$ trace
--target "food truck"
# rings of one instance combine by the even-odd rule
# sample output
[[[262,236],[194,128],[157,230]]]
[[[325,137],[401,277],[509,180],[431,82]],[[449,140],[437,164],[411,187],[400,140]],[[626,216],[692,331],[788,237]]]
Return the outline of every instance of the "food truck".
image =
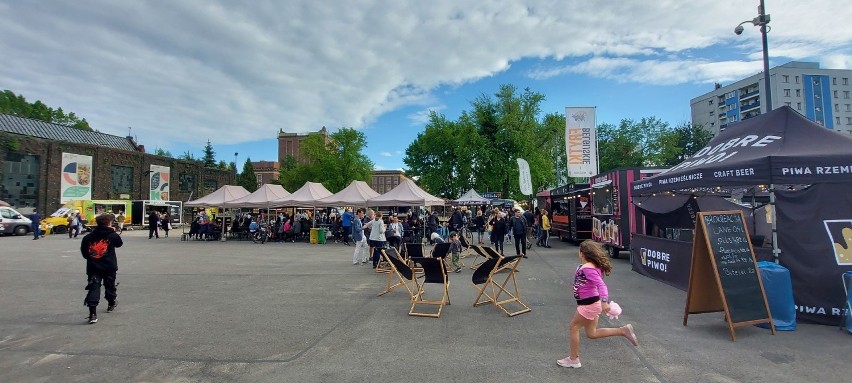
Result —
[[[659,168],[619,168],[590,177],[591,216],[591,239],[604,245],[611,258],[617,258],[620,250],[630,250],[631,233],[644,232],[644,218],[633,204],[630,183],[636,181],[653,176],[666,170]]]
[[[590,238],[592,230],[591,205],[589,194],[589,184],[569,184],[550,190],[550,207],[549,212],[551,220],[551,229],[552,235],[557,236],[561,239],[577,243]]]
[[[76,212],[80,213],[84,224],[87,229],[96,226],[95,217],[105,213],[116,215],[123,211],[125,215],[125,224],[131,223],[131,201],[127,200],[74,200],[66,203],[59,209],[41,221],[45,232],[61,234],[67,232],[67,215]]]
[[[181,201],[144,200],[136,200],[132,202],[133,225],[140,225],[144,228],[148,226],[148,221],[147,217],[152,210],[160,212],[160,213],[169,212],[172,226],[176,227],[182,224],[182,214],[183,202]]]

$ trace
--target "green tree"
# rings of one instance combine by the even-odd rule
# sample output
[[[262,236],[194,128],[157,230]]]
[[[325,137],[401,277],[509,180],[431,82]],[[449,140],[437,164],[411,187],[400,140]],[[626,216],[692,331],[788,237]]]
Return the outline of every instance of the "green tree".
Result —
[[[187,150],[182,154],[179,157],[178,155],[178,159],[189,161],[199,161],[199,160],[195,158],[194,154]]]
[[[210,168],[215,168],[217,164],[215,158],[215,152],[210,141],[208,140],[203,150],[203,155],[202,160],[205,167]]]
[[[25,98],[9,90],[4,90],[0,95],[0,113],[6,114],[69,126],[80,130],[93,131],[86,120],[78,118],[73,112],[66,114],[61,107],[54,110],[43,103],[39,100],[33,103],[27,102]]]
[[[308,181],[321,183],[331,191],[339,191],[349,184],[353,180],[360,180],[367,181],[372,173],[373,164],[362,152],[366,145],[366,139],[363,133],[351,128],[341,128],[337,132],[330,134],[327,138],[320,133],[311,133],[302,142],[300,150],[306,161],[298,163],[291,157],[285,158],[281,167],[279,183],[289,190],[296,190]]]
[[[172,157],[174,157],[173,156],[170,151],[165,150],[160,148],[156,148],[154,154],[159,156]]]
[[[250,158],[247,158],[244,164],[242,172],[237,176],[237,185],[241,186],[250,192],[256,191],[259,187],[252,163]]]

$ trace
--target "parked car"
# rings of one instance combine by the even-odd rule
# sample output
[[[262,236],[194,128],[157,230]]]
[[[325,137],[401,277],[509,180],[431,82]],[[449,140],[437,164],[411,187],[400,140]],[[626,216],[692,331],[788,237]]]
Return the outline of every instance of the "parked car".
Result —
[[[25,235],[31,232],[31,220],[11,207],[0,207],[0,234],[7,235]]]

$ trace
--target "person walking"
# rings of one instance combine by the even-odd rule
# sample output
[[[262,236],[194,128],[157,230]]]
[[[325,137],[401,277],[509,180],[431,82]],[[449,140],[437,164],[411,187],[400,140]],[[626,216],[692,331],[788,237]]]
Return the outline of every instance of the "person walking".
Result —
[[[453,272],[457,273],[461,273],[461,267],[459,266],[459,262],[460,254],[462,247],[461,243],[459,239],[459,234],[454,231],[449,234],[450,251],[452,256],[452,263],[454,267]]]
[[[124,211],[119,211],[119,213],[116,217],[117,231],[118,234],[122,234],[124,225],[126,217],[125,216]]]
[[[33,240],[38,240],[41,234],[40,226],[41,224],[41,216],[36,208],[34,208],[32,213],[29,217],[31,221],[31,228],[33,232],[33,236],[34,236]]]
[[[353,253],[353,265],[358,265],[359,261],[363,264],[367,264],[368,252],[368,248],[367,239],[363,230],[364,226],[362,221],[364,217],[364,210],[360,208],[356,210],[355,218],[351,220],[352,239],[355,243],[355,249]]]
[[[80,216],[78,211],[74,211],[69,214],[69,216],[67,220],[69,224],[68,227],[68,233],[69,239],[76,238],[80,231],[79,227],[80,223]]]
[[[402,236],[404,232],[403,226],[398,220],[398,216],[395,214],[391,216],[390,222],[387,226],[386,238],[387,238],[389,245],[395,247],[399,251],[401,247],[402,243]]]
[[[477,209],[476,216],[474,219],[474,223],[478,234],[478,244],[483,244],[482,238],[484,233],[485,223],[485,217],[484,217],[481,209]]]
[[[527,230],[527,221],[521,214],[520,210],[514,210],[514,216],[509,220],[509,225],[515,240],[516,255],[523,256],[523,258],[527,258],[527,248],[526,244]]]
[[[345,210],[341,217],[341,222],[343,233],[343,240],[344,244],[348,246],[350,245],[349,240],[350,236],[352,233],[352,225],[353,215],[350,208],[345,208]]]
[[[169,212],[165,212],[162,216],[161,220],[162,218],[161,226],[164,232],[164,237],[168,238],[169,231],[171,228],[171,217]]]
[[[87,261],[86,270],[88,282],[86,288],[87,292],[84,303],[89,309],[88,324],[94,324],[98,322],[97,309],[100,298],[100,290],[102,283],[104,287],[104,296],[108,303],[107,313],[113,312],[117,305],[116,275],[118,270],[116,253],[115,249],[123,245],[122,238],[112,229],[113,218],[112,214],[100,214],[95,220],[97,225],[94,230],[83,238],[80,249],[82,256]]]
[[[573,286],[573,294],[578,306],[569,326],[570,339],[569,346],[570,352],[567,357],[557,360],[557,364],[563,367],[581,368],[580,356],[580,330],[584,328],[587,338],[594,339],[615,336],[622,336],[628,339],[634,346],[638,346],[638,339],[634,332],[632,324],[628,324],[619,328],[598,328],[599,315],[609,311],[609,303],[608,289],[602,278],[610,274],[612,267],[604,250],[599,243],[589,240],[580,243],[579,254],[580,266],[576,268]]]
[[[374,220],[370,222],[370,234],[371,246],[373,250],[372,259],[373,269],[377,267],[381,255],[380,250],[384,249],[387,242],[385,234],[386,228],[386,224],[382,221],[382,212],[376,212]]]
[[[160,219],[159,215],[156,211],[152,210],[148,216],[149,234],[149,240],[153,237],[159,238],[158,231],[158,227]]]
[[[540,246],[547,248],[552,248],[549,244],[549,231],[551,228],[550,220],[545,209],[541,209],[540,220],[540,226],[541,230],[538,242]]]
[[[495,212],[494,217],[488,222],[491,227],[491,241],[496,251],[498,251],[502,256],[504,253],[504,238],[506,230],[506,225],[505,221],[502,216],[499,212]]]

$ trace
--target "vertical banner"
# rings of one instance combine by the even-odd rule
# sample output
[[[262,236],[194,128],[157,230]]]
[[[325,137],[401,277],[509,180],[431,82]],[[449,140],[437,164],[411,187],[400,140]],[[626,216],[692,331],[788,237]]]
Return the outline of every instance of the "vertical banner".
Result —
[[[63,203],[74,200],[84,200],[91,199],[92,156],[69,153],[62,153],[62,172],[60,184],[60,202]]]
[[[566,126],[565,137],[567,157],[568,175],[572,177],[588,178],[596,175],[598,171],[597,156],[595,107],[566,107]]]
[[[520,186],[521,194],[526,195],[532,195],[532,186],[529,165],[527,161],[521,158],[518,158],[517,161],[519,168],[519,182]]]
[[[156,165],[150,165],[150,200],[162,200],[164,201],[169,200],[169,182],[170,168]]]

